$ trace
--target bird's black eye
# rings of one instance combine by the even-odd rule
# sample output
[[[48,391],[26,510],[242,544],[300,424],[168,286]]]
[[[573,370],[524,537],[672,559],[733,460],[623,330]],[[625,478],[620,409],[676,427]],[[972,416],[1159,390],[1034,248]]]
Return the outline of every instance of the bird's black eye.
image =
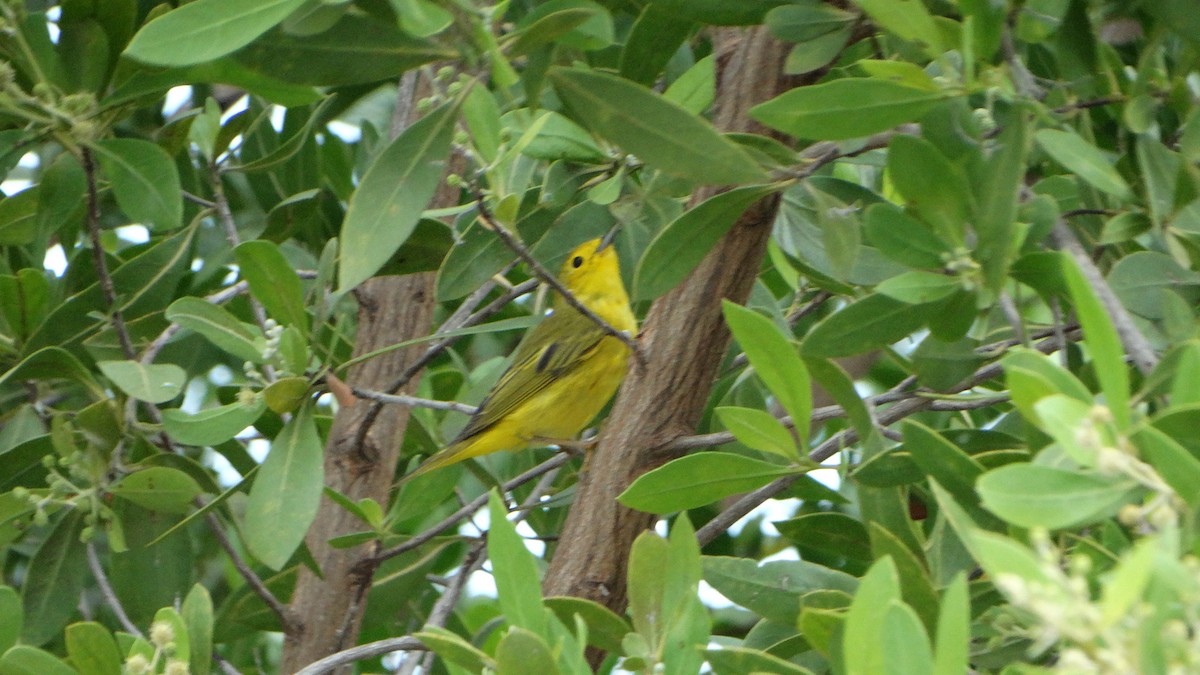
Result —
[[[572,259],[572,265],[574,268],[578,268],[582,266],[584,260],[582,256],[577,256]]]

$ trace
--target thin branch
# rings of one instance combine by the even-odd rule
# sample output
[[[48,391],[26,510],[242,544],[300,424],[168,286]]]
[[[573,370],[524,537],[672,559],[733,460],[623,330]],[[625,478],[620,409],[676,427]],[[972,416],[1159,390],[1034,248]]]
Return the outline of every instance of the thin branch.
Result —
[[[495,219],[487,207],[482,193],[476,193],[476,202],[480,217],[492,231],[532,269],[535,275],[554,290],[571,306],[598,326],[606,334],[620,341],[627,346],[640,362],[645,362],[635,338],[623,331],[619,331],[585,305],[533,256],[524,245],[520,242],[500,223]]]
[[[460,566],[459,571],[448,583],[426,619],[425,626],[444,627],[460,597],[470,576],[481,568],[486,559],[486,540],[481,538],[473,543]],[[426,650],[418,659],[409,654],[395,675],[412,675],[420,668],[422,672],[430,672],[434,655],[431,651]]]
[[[132,360],[137,356],[121,311],[118,305],[113,281],[108,268],[104,250],[100,238],[100,218],[95,161],[90,149],[84,146],[81,150],[81,162],[84,170],[87,190],[86,194],[87,228],[91,244],[93,261],[101,290],[111,317],[112,324],[126,358]]]
[[[259,596],[278,618],[284,632],[289,634],[293,633],[293,628],[296,623],[291,609],[279,601],[261,579],[248,565],[229,539],[215,515],[210,513],[205,516],[211,530],[221,547],[230,558],[236,569],[255,594]]]
[[[1146,375],[1150,374],[1159,361],[1153,349],[1134,323],[1132,318],[1115,294],[1098,268],[1071,229],[1062,219],[1055,223],[1052,236],[1058,247],[1073,257],[1110,318],[1128,354],[1139,371]]]
[[[312,663],[296,673],[295,675],[323,675],[344,666],[363,660],[385,655],[397,651],[411,651],[428,649],[419,639],[409,636],[390,638],[361,645],[335,653]]]
[[[216,202],[209,200],[187,191],[181,190],[183,198],[205,208],[214,208],[217,206]]]
[[[720,534],[767,500],[774,497],[800,478],[804,474],[783,477],[742,497],[698,530],[696,536],[701,546],[708,544]],[[944,409],[948,401],[925,397],[913,397],[899,402],[879,413],[877,424],[882,427],[888,426],[916,413],[928,410]],[[848,428],[833,435],[810,452],[809,459],[818,464],[859,440],[857,430]],[[973,375],[954,387],[952,393],[965,391],[998,376],[1002,370],[1000,363],[994,362],[981,367],[975,371]],[[1062,348],[1067,344],[1054,338],[1037,344],[1034,348],[1047,354]],[[974,399],[982,408],[1000,401],[997,397]],[[1079,331],[1073,331],[1071,337],[1077,339]]]
[[[530,279],[514,287],[481,309],[461,319],[460,325],[451,325],[449,320],[443,323],[438,332],[446,332],[476,325],[497,312],[515,299],[524,295],[537,286],[537,279]],[[457,342],[462,336],[449,336],[428,347],[424,353],[385,389],[385,393],[394,394],[398,391],[446,349]],[[384,409],[384,403],[375,402],[360,424],[354,442],[354,447],[363,447],[367,435],[375,422]],[[451,318],[459,315],[457,310]]]
[[[141,630],[131,621],[114,591],[104,571],[95,549],[94,543],[89,542],[86,547],[86,551],[89,567],[106,603],[114,613],[122,627],[129,633],[141,637],[145,637]]]
[[[476,512],[486,504],[488,496],[486,493],[468,503],[452,514],[433,526],[401,544],[379,553],[365,561],[377,564],[421,546],[444,532],[457,526],[461,520]],[[564,452],[558,454],[535,467],[517,476],[503,485],[503,491],[507,492],[561,466],[571,459],[570,454]]]
[[[998,298],[1000,307],[1006,319],[1009,323],[1015,337],[1022,345],[1028,345],[1028,339],[1022,319],[1019,311],[1014,300],[1009,292],[1003,291]]]
[[[389,394],[355,387],[351,387],[352,393],[359,398],[377,401],[381,403],[402,405],[412,407],[452,411],[472,415],[478,411],[477,407],[452,401],[433,400],[399,394]]]
[[[919,126],[915,124],[902,124],[893,129],[878,133],[866,138],[850,150],[842,151],[839,144],[831,141],[818,142],[806,147],[799,155],[803,163],[799,168],[776,169],[773,173],[790,179],[802,180],[812,176],[818,169],[836,160],[854,157],[873,150],[886,147],[892,138],[898,135],[916,135],[919,131]]]
[[[217,652],[214,650],[212,653],[212,658],[225,675],[241,675],[240,671],[236,668],[228,661]]]
[[[209,165],[209,174],[214,196],[214,204],[219,220],[225,232],[227,242],[231,248],[236,248],[240,243],[240,237],[223,185],[222,173],[218,164],[214,162]],[[250,296],[250,306],[256,322],[265,334],[266,328],[266,311],[256,297]],[[273,380],[273,370],[268,366],[263,369],[269,380]]]

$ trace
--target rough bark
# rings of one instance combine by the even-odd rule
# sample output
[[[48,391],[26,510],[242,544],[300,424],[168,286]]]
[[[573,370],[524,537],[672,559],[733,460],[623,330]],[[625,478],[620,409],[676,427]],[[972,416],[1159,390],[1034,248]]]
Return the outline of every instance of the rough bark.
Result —
[[[744,303],[760,270],[779,200],[777,196],[752,204],[718,245],[680,285],[652,304],[639,339],[645,359],[644,367],[633,363],[598,444],[586,460],[574,501],[544,583],[545,594],[585,597],[620,613],[625,610],[628,552],[634,539],[653,524],[656,517],[622,507],[615,499],[636,477],[674,457],[656,449],[679,436],[692,433],[704,409],[730,336],[721,313],[722,298]],[[723,30],[718,34],[719,70],[714,125],[720,130],[775,135],[751,120],[746,113],[749,107],[778,95],[796,83],[781,73],[788,46],[772,38],[764,27],[749,30]],[[693,195],[694,205],[720,190],[706,187]]]
[[[280,672],[293,673],[314,661],[356,644],[375,565],[361,564],[376,552],[362,546],[339,550],[328,545],[329,539],[362,530],[362,523],[343,508],[323,496],[319,512],[305,540],[322,574],[318,576],[302,565],[290,605],[298,623],[286,636]],[[356,501],[366,497],[387,504],[410,409],[394,405],[378,416],[364,436],[359,430],[373,405],[370,401],[361,401],[338,410],[327,444],[324,466],[327,486]],[[430,272],[410,275],[375,277],[354,290],[359,306],[354,356],[429,334],[435,301],[435,275]],[[375,390],[386,390],[425,350],[419,346],[392,351],[351,368],[346,380],[353,387]],[[399,87],[400,97],[392,135],[397,135],[414,116],[412,101],[424,93],[414,93],[413,78],[406,78]],[[458,204],[459,190],[443,183],[433,198],[432,208]],[[413,393],[420,378],[413,378],[399,393]],[[451,159],[446,172],[459,171],[461,162]]]

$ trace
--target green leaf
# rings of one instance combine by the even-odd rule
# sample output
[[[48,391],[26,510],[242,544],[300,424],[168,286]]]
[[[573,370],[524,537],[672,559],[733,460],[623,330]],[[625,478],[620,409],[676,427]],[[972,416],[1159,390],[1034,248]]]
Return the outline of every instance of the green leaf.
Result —
[[[705,556],[703,560],[704,580],[728,599],[767,619],[794,626],[801,610],[801,600],[806,594],[823,590],[836,590],[852,595],[859,583],[854,576],[813,563],[802,561],[772,561],[760,563],[755,560],[746,558]]]
[[[310,390],[310,384],[307,378],[299,376],[281,378],[267,386],[263,391],[263,399],[267,406],[275,413],[283,414],[292,412],[302,405],[307,398]]]
[[[1140,601],[1155,571],[1155,559],[1164,543],[1161,537],[1148,537],[1137,542],[1131,550],[1124,553],[1102,586],[1102,595],[1100,603],[1102,616],[1101,621],[1104,628],[1114,627],[1121,621],[1127,618],[1134,605]]]
[[[635,300],[653,299],[662,295],[683,281],[753,203],[774,192],[777,188],[767,185],[755,185],[737,188],[717,194],[679,216],[659,231],[642,254],[634,276],[633,295]]]
[[[1116,170],[1111,159],[1095,146],[1085,140],[1075,132],[1049,129],[1042,129],[1035,133],[1035,138],[1040,147],[1056,161],[1069,171],[1094,187],[1123,201],[1133,200],[1133,194],[1129,186]]]
[[[809,375],[792,342],[775,325],[771,320],[751,310],[726,300],[723,304],[723,312],[728,325],[759,377],[791,417],[802,447],[806,447],[809,430],[809,419],[812,408],[812,395]]]
[[[65,634],[67,653],[74,668],[87,675],[121,675],[124,660],[112,635],[104,626],[95,622],[81,622],[69,625],[66,629]]]
[[[196,0],[157,18],[141,28],[125,50],[125,55],[137,60],[156,65],[173,66],[196,64],[213,60],[239,49],[279,23],[303,4],[305,0],[261,0],[248,4],[240,0]]]
[[[44,644],[59,634],[66,622],[75,612],[79,598],[83,591],[87,565],[85,546],[80,540],[84,513],[80,510],[70,510],[58,521],[29,561],[28,570],[22,588],[22,601],[24,613],[24,623],[20,641],[30,645]]]
[[[529,157],[548,161],[567,160],[584,163],[601,163],[607,159],[606,155],[595,142],[587,131],[568,118],[558,113],[546,111],[539,120],[540,125],[536,134],[521,149],[521,153]]]
[[[730,495],[753,490],[783,476],[794,475],[803,471],[729,453],[715,452],[703,452],[674,460],[637,478],[618,498],[621,503],[631,508],[651,513],[664,514],[697,507],[708,504]]]
[[[1167,434],[1152,426],[1147,426],[1139,429],[1132,438],[1159,474],[1182,500],[1194,509],[1200,506],[1200,460]]]
[[[264,240],[252,240],[241,243],[233,252],[238,263],[240,275],[246,280],[254,297],[260,301],[270,316],[284,326],[294,326],[307,334],[309,322],[305,309],[303,285],[293,266],[283,255],[275,243]]]
[[[124,477],[110,488],[110,493],[133,502],[146,509],[163,513],[186,514],[192,510],[194,498],[203,491],[193,478],[180,470],[164,467],[153,467],[136,471]]]
[[[172,627],[173,641],[179,654],[190,654],[190,638],[184,620],[174,607],[161,607],[154,615],[151,625],[162,624]]]
[[[879,639],[882,652],[891,656],[886,661],[888,667],[883,672],[904,675],[910,673],[928,673],[932,671],[933,657],[927,633],[916,613],[911,607],[900,602],[892,601],[887,606],[881,623]]]
[[[17,365],[0,375],[0,385],[25,380],[44,380],[49,381],[63,379],[74,380],[84,385],[92,395],[98,398],[106,398],[105,391],[93,376],[92,372],[87,368],[71,353],[56,347],[45,347],[34,352],[20,361]]]
[[[258,363],[262,362],[265,343],[261,335],[256,335],[257,330],[240,321],[225,309],[197,297],[183,297],[171,304],[167,309],[165,315],[168,321],[197,332],[219,348],[242,360]]]
[[[429,625],[413,635],[448,663],[454,664],[474,673],[496,668],[496,664],[489,655],[454,633],[441,627]]]
[[[981,264],[988,287],[997,292],[1005,278],[1016,252],[1017,229],[1015,222],[1017,207],[1020,203],[1019,190],[1023,187],[1029,146],[1028,124],[1023,113],[1016,110],[1008,119],[987,161],[983,181],[974,191],[979,197],[979,208],[975,210],[973,226],[977,237],[974,258]]]
[[[934,478],[953,495],[961,503],[968,505],[976,504],[978,499],[975,493],[975,483],[978,477],[984,473],[984,468],[968,454],[934,430],[914,420],[909,419],[903,422],[904,449],[909,452],[912,459],[926,474]]]
[[[1180,293],[1194,304],[1200,297],[1200,273],[1184,268],[1170,256],[1156,251],[1138,251],[1122,257],[1114,264],[1107,277],[1108,284],[1120,301],[1131,312],[1146,319],[1159,320],[1164,318],[1164,290]]]
[[[214,623],[212,598],[206,588],[197,582],[192,588],[183,601],[181,612],[189,638],[190,652],[189,666],[191,675],[208,675],[211,669],[213,649],[213,627]]]
[[[907,304],[925,304],[943,299],[962,289],[962,283],[957,277],[918,270],[914,270],[886,280],[875,288],[876,292]]]
[[[646,86],[652,86],[659,75],[680,46],[691,32],[694,26],[690,21],[680,20],[652,3],[645,6],[632,27],[621,53],[619,73],[622,77]]]
[[[719,649],[705,649],[704,655],[716,675],[743,675],[747,673],[771,673],[779,675],[812,675],[812,671],[763,651],[743,647],[725,646]]]
[[[916,88],[883,80],[864,78],[845,78],[821,84],[796,88],[750,109],[750,116],[763,124],[798,138],[816,140],[841,140],[865,136],[890,129],[900,124],[917,120],[940,101],[949,98],[948,94]]]
[[[1063,271],[1079,320],[1084,332],[1084,341],[1093,360],[1097,378],[1119,429],[1126,429],[1130,424],[1129,375],[1124,358],[1124,350],[1116,330],[1107,312],[1074,260],[1068,254],[1062,253]]]
[[[556,664],[550,648],[539,635],[515,625],[501,639],[496,648],[496,675],[520,675],[526,673],[545,673],[549,675],[556,675],[561,672]]]
[[[887,160],[888,174],[894,186],[911,207],[916,209],[943,239],[960,246],[965,240],[965,226],[973,211],[971,200],[972,193],[963,170],[956,166],[930,142],[914,136],[902,134],[896,136],[889,142]]]
[[[686,71],[672,82],[663,94],[664,99],[675,103],[686,110],[697,115],[704,113],[712,105],[715,95],[716,78],[715,67],[715,57],[711,55],[698,61]]]
[[[976,487],[985,507],[1005,520],[1021,527],[1044,527],[1050,529],[1066,528],[1091,523],[1113,515],[1121,506],[1135,498],[1141,489],[1136,482],[1126,478],[1106,476],[1025,463],[1014,463],[986,473],[978,481]]]
[[[896,205],[889,203],[880,203],[869,206],[865,214],[865,232],[869,243],[877,248],[886,256],[911,268],[940,269],[945,266],[952,247],[940,238],[922,222],[913,218]]]
[[[900,599],[899,580],[895,565],[890,557],[884,557],[876,562],[862,579],[846,616],[843,660],[847,672],[858,673],[886,673],[890,655],[885,649],[880,637],[882,633],[889,606]]]
[[[794,463],[800,463],[802,459],[791,433],[780,421],[766,411],[749,408],[733,407],[718,407],[714,411],[723,426],[731,432],[743,444],[753,449],[780,456]]]
[[[524,541],[508,518],[508,512],[502,499],[494,489],[489,494],[489,528],[487,540],[488,556],[492,562],[499,604],[506,621],[514,627],[528,629],[540,635],[547,630],[546,614],[542,605],[540,583],[536,560],[526,547]]]
[[[826,35],[840,32],[852,25],[857,18],[855,14],[823,3],[802,3],[800,4],[783,4],[771,10],[765,17],[765,24],[772,34],[781,40],[798,43],[808,42]]]
[[[0,655],[17,643],[22,631],[23,617],[21,599],[14,588],[6,585],[0,585]]]
[[[181,185],[176,165],[164,150],[157,144],[142,140],[121,138],[96,141],[93,146],[103,171],[112,183],[113,192],[119,206],[132,219],[153,228],[172,229],[180,226],[183,211]]]
[[[554,67],[548,75],[559,94],[579,119],[592,130],[659,169],[703,184],[762,183],[768,177],[746,151],[720,134],[708,123],[642,86],[619,77],[598,72]]]
[[[873,559],[870,543],[866,529],[860,521],[848,515],[837,512],[816,512],[781,521],[776,521],[772,523],[780,533],[796,544],[802,553],[806,550],[817,551],[830,556],[842,557],[867,563]]]
[[[582,619],[587,627],[589,645],[608,651],[617,651],[621,649],[621,641],[627,633],[631,632],[632,628],[627,619],[618,615],[603,605],[583,598],[565,596],[545,598],[544,602],[546,607],[553,611],[560,621],[565,625],[572,625],[575,617]]]
[[[29,645],[18,645],[6,651],[0,659],[0,671],[7,675],[78,675],[78,671],[71,667],[48,652]]]
[[[348,291],[369,278],[390,259],[412,232],[434,194],[445,165],[458,114],[458,104],[450,103],[434,111],[411,126],[380,153],[362,179],[350,202],[340,235],[339,294]]]
[[[151,403],[164,403],[177,397],[181,392],[188,379],[185,370],[173,364],[143,364],[136,361],[126,360],[124,361],[101,361],[96,364],[103,374],[125,393],[137,399]]]
[[[323,461],[323,443],[312,415],[311,406],[306,406],[296,413],[275,438],[249,493],[243,529],[247,546],[258,559],[275,571],[281,569],[301,544],[318,510],[324,480]]]
[[[736,26],[749,25],[761,23],[768,11],[777,6],[785,3],[790,0],[740,0],[736,3],[725,0],[651,0],[651,4],[665,12],[687,20],[713,25]]]
[[[911,334],[925,323],[927,307],[910,305],[880,294],[872,294],[858,300],[826,318],[812,329],[801,344],[801,353],[806,357],[830,357],[851,356],[889,345]]]
[[[901,597],[917,614],[925,628],[932,630],[936,627],[938,607],[938,598],[928,571],[928,564],[924,556],[915,552],[879,522],[870,522],[869,528],[873,554],[877,559],[890,558],[895,565],[899,576]]]
[[[363,84],[394,78],[404,72],[433,61],[456,58],[455,50],[407,34],[384,22],[371,17],[346,14],[334,26],[316,35],[297,35],[278,29],[265,35],[237,53],[233,58],[252,71],[289,83],[324,87]]]
[[[543,45],[547,44],[570,32],[589,20],[605,14],[602,7],[587,5],[572,7],[568,6],[556,11],[538,12],[536,18],[530,22],[528,17],[523,21],[519,31],[513,34],[513,41],[507,51],[511,57],[524,55]]]
[[[969,666],[970,626],[970,606],[966,577],[960,572],[944,590],[942,595],[937,627],[935,648],[933,660],[932,675],[961,675]]]
[[[938,57],[944,50],[941,31],[921,0],[855,0],[855,3],[865,11],[875,25],[888,31],[903,39],[915,42],[921,45],[929,56]]]
[[[82,214],[86,187],[86,179],[80,163],[73,154],[64,151],[46,169],[37,187],[37,230],[44,236],[48,236],[73,221],[78,222],[78,216]]]
[[[251,425],[261,416],[265,409],[265,401],[260,397],[256,397],[252,403],[245,403],[240,401],[190,414],[175,408],[162,411],[164,430],[178,443],[197,446],[213,446],[229,440]]]

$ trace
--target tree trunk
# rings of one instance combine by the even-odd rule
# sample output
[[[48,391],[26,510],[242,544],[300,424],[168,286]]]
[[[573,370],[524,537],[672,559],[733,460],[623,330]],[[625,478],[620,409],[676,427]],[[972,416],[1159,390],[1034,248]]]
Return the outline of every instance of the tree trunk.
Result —
[[[356,645],[375,566],[359,564],[376,552],[359,547],[336,549],[327,544],[331,538],[363,530],[363,523],[344,509],[323,496],[319,512],[307,536],[307,544],[321,572],[319,577],[302,565],[290,605],[298,624],[286,636],[280,672],[293,673],[316,660]],[[360,429],[373,404],[367,400],[338,409],[328,440],[324,466],[327,486],[355,501],[366,497],[386,506],[411,409],[393,405],[379,415],[359,443]],[[354,356],[429,334],[435,301],[435,273],[371,278],[354,291],[359,304]],[[424,351],[424,346],[418,345],[405,349],[392,351],[352,367],[346,380],[350,386],[378,391],[388,388]],[[413,72],[402,80],[391,136],[396,137],[416,116],[414,101],[421,95]],[[442,182],[429,208],[452,206],[459,202],[459,189]],[[461,172],[462,158],[451,157],[445,173]],[[413,393],[420,378],[413,377],[400,393]]]
[[[779,203],[778,195],[754,203],[703,261],[680,285],[653,303],[639,339],[646,362],[644,368],[631,359],[630,371],[596,448],[586,460],[574,501],[544,583],[545,595],[568,595],[588,598],[622,614],[625,608],[628,553],[635,538],[654,523],[655,516],[623,508],[615,499],[638,475],[675,457],[655,449],[674,439],[693,432],[705,407],[720,361],[728,346],[729,333],[722,316],[721,299],[744,303],[758,274]],[[750,107],[780,94],[795,83],[781,71],[789,46],[774,39],[764,27],[749,30],[727,29],[718,33],[719,69],[714,125],[723,131],[776,135],[750,120],[746,113]],[[719,188],[701,188],[692,197],[693,206],[719,192]]]

